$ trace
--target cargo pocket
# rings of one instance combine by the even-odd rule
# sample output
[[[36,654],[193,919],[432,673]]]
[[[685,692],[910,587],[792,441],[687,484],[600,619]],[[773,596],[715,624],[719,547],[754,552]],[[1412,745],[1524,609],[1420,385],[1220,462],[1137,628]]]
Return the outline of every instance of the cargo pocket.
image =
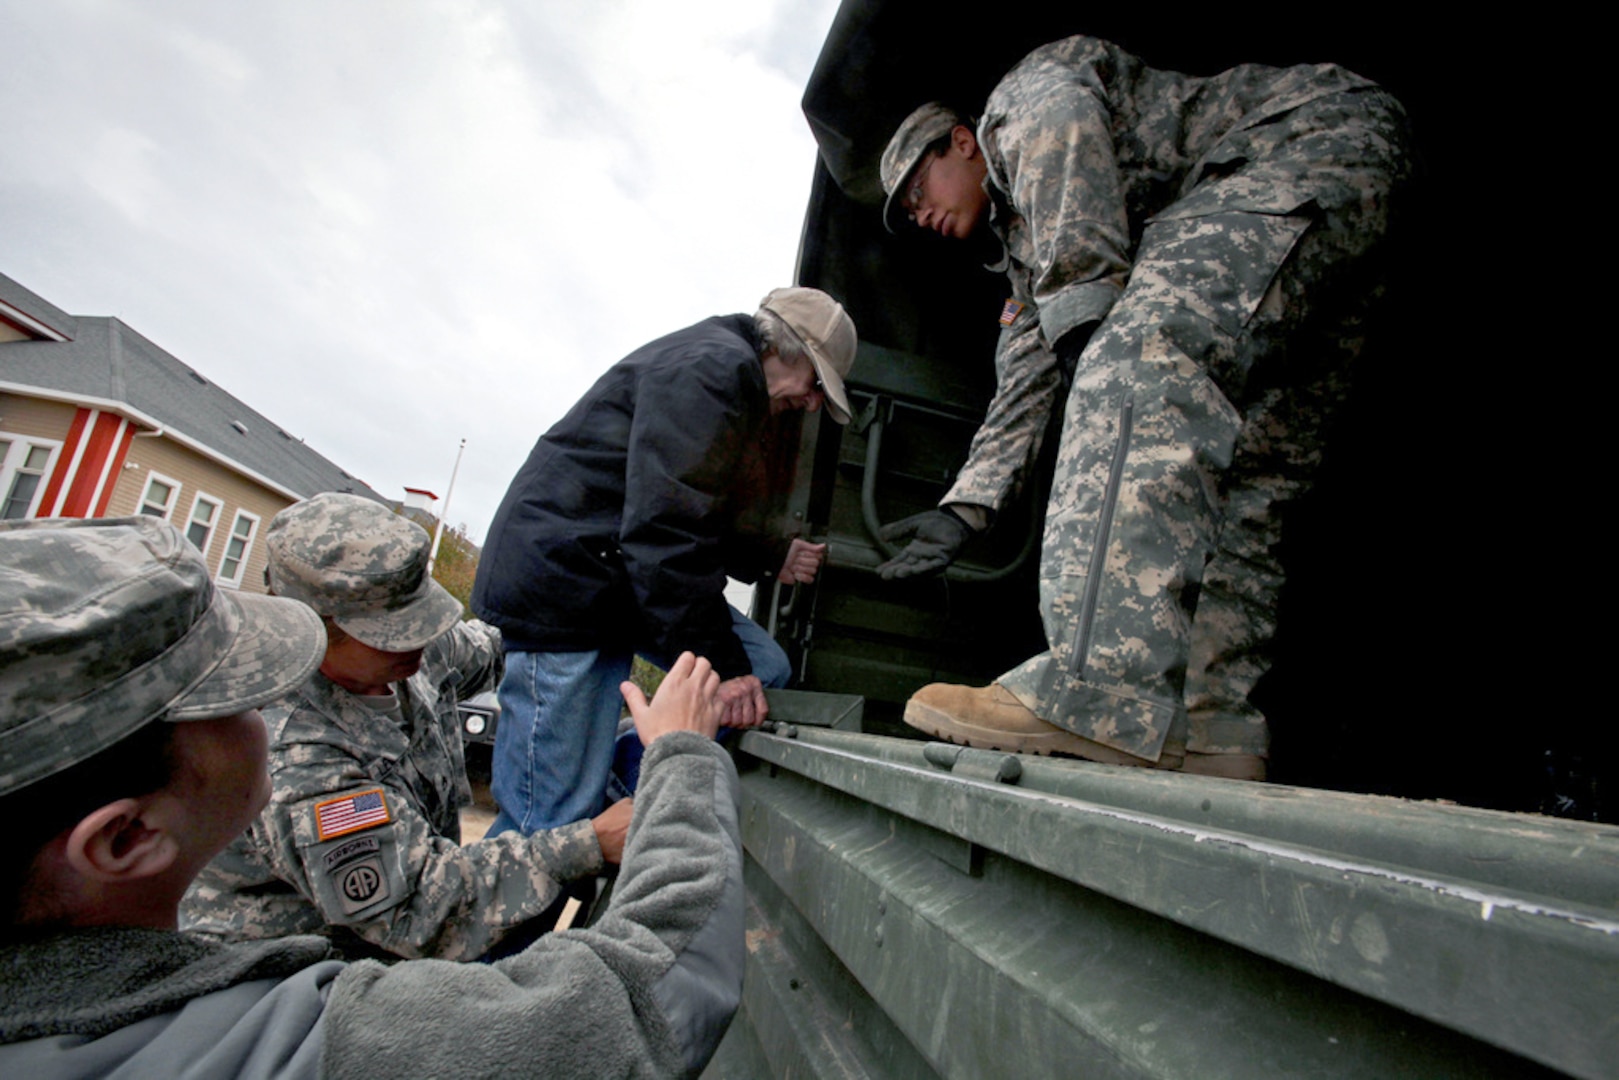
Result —
[[[1185,200],[1147,222],[1129,285],[1139,299],[1183,307],[1209,321],[1230,337],[1239,336],[1259,309],[1273,281],[1312,222],[1311,205],[1306,201],[1283,212],[1234,206],[1209,206],[1201,200]]]

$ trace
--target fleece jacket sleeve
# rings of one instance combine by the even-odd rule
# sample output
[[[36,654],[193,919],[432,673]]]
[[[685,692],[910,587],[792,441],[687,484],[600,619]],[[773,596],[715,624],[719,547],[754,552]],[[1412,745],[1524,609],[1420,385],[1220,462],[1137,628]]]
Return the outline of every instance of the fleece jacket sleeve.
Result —
[[[352,965],[336,980],[326,1012],[322,1072],[339,1078],[387,1075],[599,1077],[695,1076],[704,1067],[738,1006],[744,962],[743,909],[737,778],[731,760],[712,740],[684,732],[664,736],[648,748],[622,870],[609,911],[591,928],[549,934],[518,955],[490,966],[426,960],[387,966],[369,961]]]

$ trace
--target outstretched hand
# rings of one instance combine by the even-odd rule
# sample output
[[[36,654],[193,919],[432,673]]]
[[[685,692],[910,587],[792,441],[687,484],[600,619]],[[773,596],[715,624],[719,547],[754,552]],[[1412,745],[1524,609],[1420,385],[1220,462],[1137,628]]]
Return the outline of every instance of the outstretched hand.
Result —
[[[696,731],[712,738],[717,734],[722,710],[718,695],[720,679],[708,661],[687,651],[682,653],[671,667],[650,703],[638,686],[626,680],[620,686],[642,744],[649,746],[662,735],[683,730]]]
[[[939,508],[912,515],[883,527],[879,534],[882,540],[892,543],[909,542],[895,557],[877,567],[877,572],[884,581],[940,573],[955,560],[973,531],[961,518],[947,509]]]

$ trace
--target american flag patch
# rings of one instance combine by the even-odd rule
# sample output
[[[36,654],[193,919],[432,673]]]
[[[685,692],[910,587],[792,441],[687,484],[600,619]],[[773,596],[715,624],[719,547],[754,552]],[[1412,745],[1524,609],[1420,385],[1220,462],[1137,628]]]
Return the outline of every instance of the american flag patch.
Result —
[[[1004,326],[1010,326],[1026,306],[1014,299],[1009,298],[1004,301],[999,319],[999,323]]]
[[[315,817],[319,840],[324,841],[353,832],[389,822],[391,818],[381,789],[379,788],[319,803],[315,806]]]

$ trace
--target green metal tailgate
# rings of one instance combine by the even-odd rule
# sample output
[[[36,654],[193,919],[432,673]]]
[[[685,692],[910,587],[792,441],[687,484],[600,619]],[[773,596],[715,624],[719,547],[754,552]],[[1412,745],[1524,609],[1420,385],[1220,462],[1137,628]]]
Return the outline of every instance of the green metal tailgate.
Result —
[[[1619,1076],[1619,828],[1384,798],[1174,775],[980,751],[808,726],[850,713],[845,705],[774,711],[806,722],[743,735],[737,757],[743,772],[749,960],[744,1006],[708,1076],[1524,1077],[1558,1070],[1582,1077]]]

